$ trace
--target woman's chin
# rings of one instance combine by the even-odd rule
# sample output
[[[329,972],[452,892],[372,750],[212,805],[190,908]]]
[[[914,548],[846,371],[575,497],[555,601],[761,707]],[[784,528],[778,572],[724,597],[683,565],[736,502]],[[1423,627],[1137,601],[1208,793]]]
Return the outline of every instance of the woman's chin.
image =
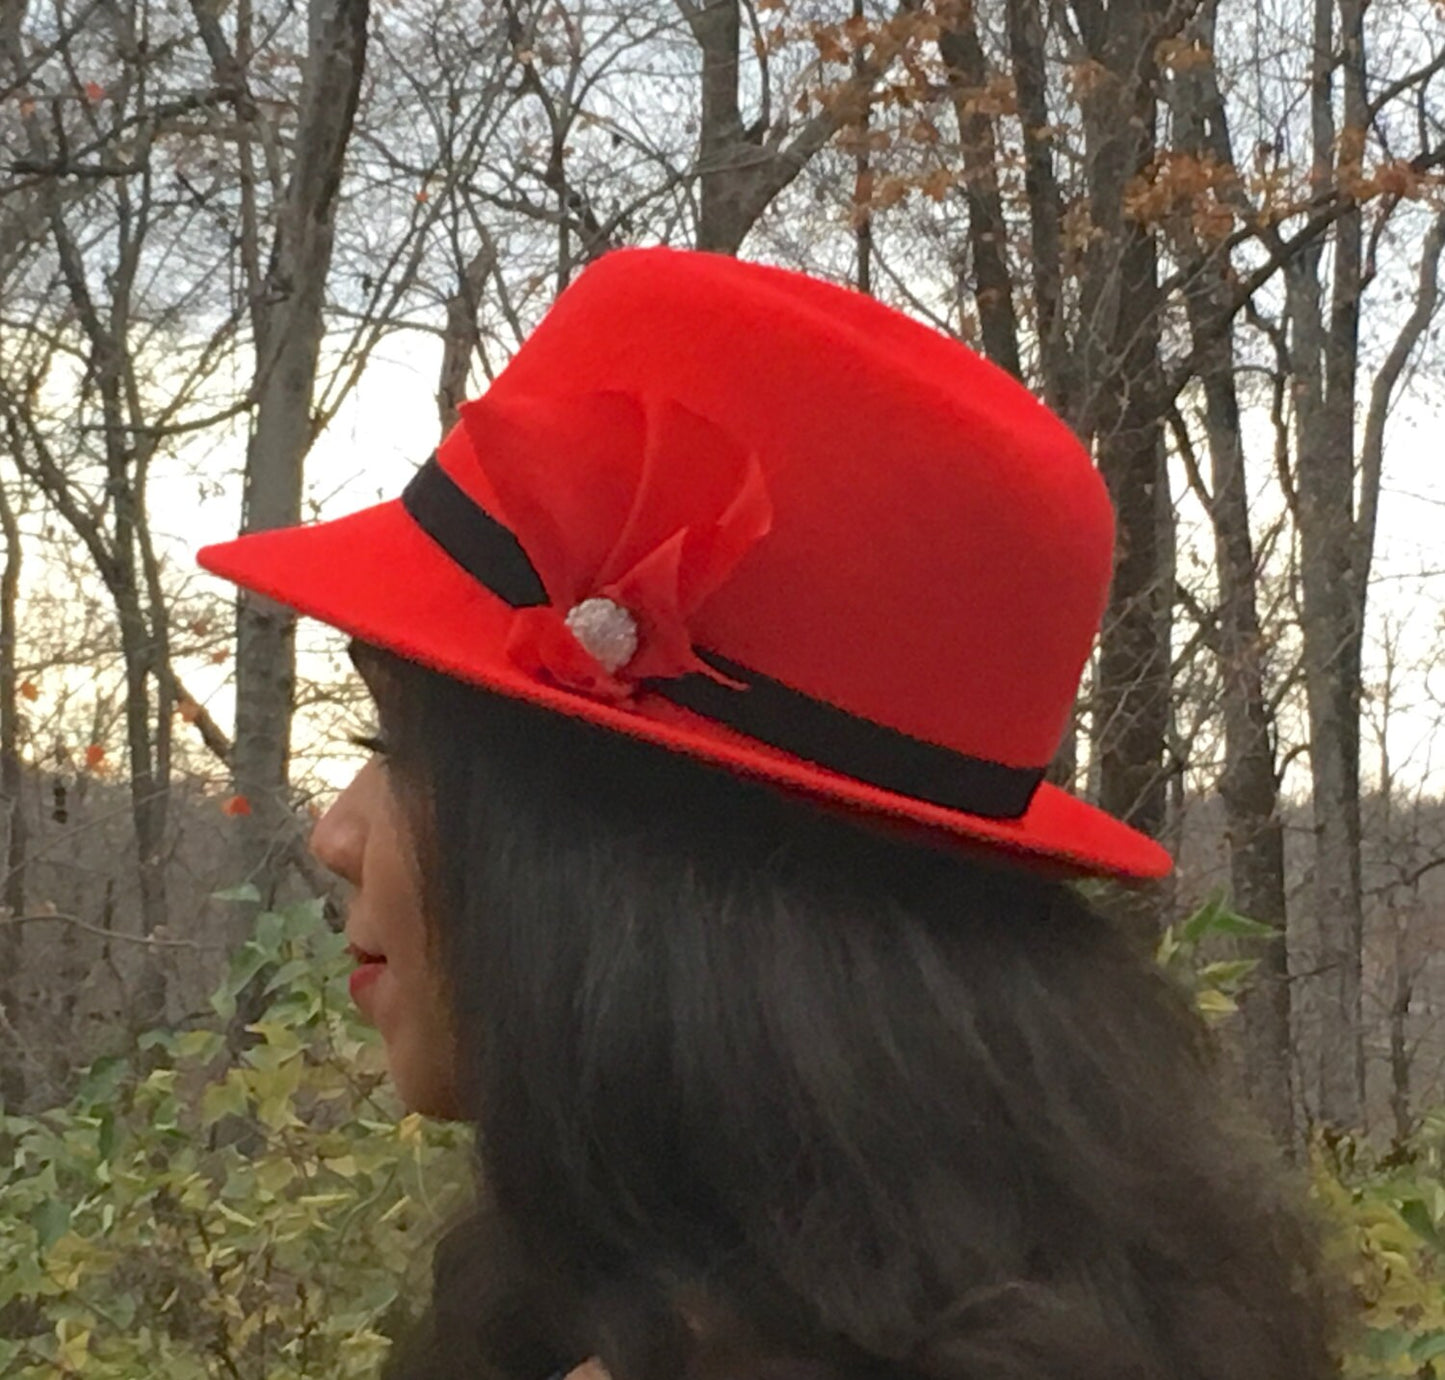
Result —
[[[443,1120],[464,1120],[454,1086],[446,1070],[436,1067],[434,1052],[431,1060],[419,1060],[387,1044],[388,1063],[394,1090],[408,1112]]]

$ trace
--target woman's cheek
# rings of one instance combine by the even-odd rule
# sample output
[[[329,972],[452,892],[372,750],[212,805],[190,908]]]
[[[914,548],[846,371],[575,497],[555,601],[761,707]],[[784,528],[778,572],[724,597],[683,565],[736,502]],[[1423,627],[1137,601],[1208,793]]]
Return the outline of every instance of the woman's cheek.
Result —
[[[452,1045],[448,1022],[431,983],[409,988],[398,982],[395,1008],[388,1028],[382,1028],[392,1080],[399,1096],[410,1110],[441,1117],[456,1117]]]

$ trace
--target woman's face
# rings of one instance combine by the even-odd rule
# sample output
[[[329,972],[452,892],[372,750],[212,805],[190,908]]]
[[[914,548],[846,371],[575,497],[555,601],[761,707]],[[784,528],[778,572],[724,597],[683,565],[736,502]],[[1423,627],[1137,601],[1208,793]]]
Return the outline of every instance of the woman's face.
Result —
[[[376,754],[361,770],[317,823],[310,842],[314,856],[353,887],[344,930],[359,958],[379,960],[359,965],[351,986],[359,1009],[377,1027],[385,1043],[391,1075],[400,1098],[412,1110],[440,1117],[458,1118],[451,1036],[443,981],[429,950],[420,876],[410,828],[394,792],[384,756]]]

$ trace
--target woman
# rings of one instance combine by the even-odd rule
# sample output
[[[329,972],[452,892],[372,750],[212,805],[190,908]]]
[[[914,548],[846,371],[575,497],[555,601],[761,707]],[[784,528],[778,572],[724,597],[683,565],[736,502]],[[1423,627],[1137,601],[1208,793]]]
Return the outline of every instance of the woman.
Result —
[[[1063,879],[1161,876],[1169,860],[1155,844],[1043,781],[1104,606],[1113,528],[1104,487],[1071,434],[1016,384],[959,346],[864,298],[799,276],[707,256],[656,250],[610,254],[579,278],[398,500],[319,526],[250,536],[202,554],[208,568],[348,631],[381,716],[375,755],[315,830],[315,852],[357,888],[347,927],[359,960],[356,999],[382,1030],[399,1093],[415,1109],[477,1123],[479,1204],[441,1243],[425,1325],[394,1348],[390,1375],[535,1380],[584,1364],[620,1380],[702,1377],[938,1377],[942,1380],[1303,1380],[1330,1374],[1323,1298],[1308,1237],[1263,1154],[1230,1125],[1197,1023],[1181,998]]]

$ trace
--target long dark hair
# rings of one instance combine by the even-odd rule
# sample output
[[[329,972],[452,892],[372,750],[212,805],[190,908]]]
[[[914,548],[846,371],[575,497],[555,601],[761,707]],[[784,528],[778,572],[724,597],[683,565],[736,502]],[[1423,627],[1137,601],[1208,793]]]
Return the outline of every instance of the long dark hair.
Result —
[[[465,1110],[478,1125],[478,1202],[438,1245],[430,1310],[389,1359],[390,1380],[450,1377],[538,1380],[595,1355],[616,1380],[677,1380],[681,1377],[920,1377],[961,1380],[1317,1380],[1331,1373],[1324,1298],[1308,1232],[1267,1153],[1235,1125],[1199,1022],[1170,982],[1067,884],[854,818],[687,758],[370,654],[395,780],[417,828],[439,954],[450,978]]]

